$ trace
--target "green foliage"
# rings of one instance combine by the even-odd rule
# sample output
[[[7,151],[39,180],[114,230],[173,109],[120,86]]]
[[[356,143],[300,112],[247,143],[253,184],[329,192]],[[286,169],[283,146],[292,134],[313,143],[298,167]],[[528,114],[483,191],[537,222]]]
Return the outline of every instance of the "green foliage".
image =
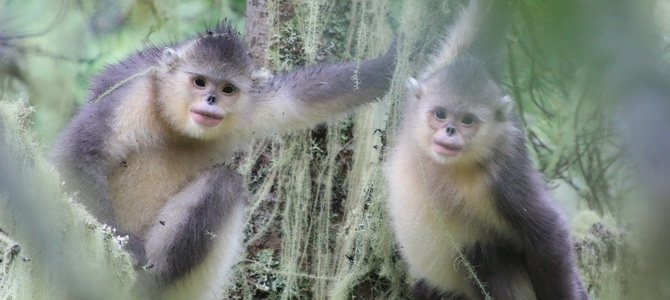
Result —
[[[588,208],[603,213],[620,213],[618,209],[621,191],[616,184],[623,174],[618,159],[621,155],[621,150],[609,119],[612,114],[608,106],[601,105],[602,87],[594,77],[593,69],[579,67],[579,59],[567,56],[559,41],[550,39],[558,34],[560,26],[543,20],[553,20],[555,11],[548,11],[541,1],[531,1],[526,5],[521,5],[517,20],[507,46],[509,51],[507,80],[510,92],[516,100],[518,110],[527,127],[530,144],[537,158],[538,169],[550,179],[559,179],[574,189],[584,200]]]

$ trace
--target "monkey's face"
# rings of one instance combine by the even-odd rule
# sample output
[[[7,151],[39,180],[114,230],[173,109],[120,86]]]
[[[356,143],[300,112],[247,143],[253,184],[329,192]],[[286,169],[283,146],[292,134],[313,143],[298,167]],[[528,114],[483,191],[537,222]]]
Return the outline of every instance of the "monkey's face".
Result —
[[[445,103],[436,103],[431,101],[433,104],[422,109],[423,118],[420,122],[425,124],[418,134],[419,142],[422,146],[434,160],[440,163],[450,163],[471,161],[475,158],[475,154],[477,140],[483,138],[481,134],[482,128],[487,126],[486,122],[489,117],[484,110],[473,107],[459,107]],[[430,94],[425,96],[432,98]]]
[[[466,148],[466,142],[475,136],[481,124],[480,119],[474,114],[467,111],[455,111],[440,107],[436,107],[427,113],[427,122],[432,134],[430,142],[432,151],[438,156],[448,158],[457,158]]]
[[[220,137],[228,130],[230,130],[235,121],[238,102],[244,96],[234,79],[222,78],[215,76],[203,74],[194,70],[181,70],[168,79],[176,84],[167,84],[165,92],[162,96],[168,103],[163,102],[164,115],[173,128],[188,136],[201,139],[208,139]]]
[[[471,163],[483,160],[492,156],[492,151],[508,126],[506,120],[499,118],[500,110],[505,107],[498,96],[479,98],[483,95],[460,95],[446,85],[430,84],[418,85],[421,90],[415,94],[416,99],[410,100],[415,102],[415,127],[414,135],[418,145],[427,155],[440,164]]]
[[[192,91],[193,99],[189,107],[189,115],[191,120],[197,124],[204,127],[215,127],[220,124],[226,115],[226,106],[230,106],[239,96],[239,92],[233,84],[225,82],[217,82],[210,78],[201,75],[191,74],[190,79],[192,83],[193,87]]]
[[[458,59],[428,76],[420,82],[413,78],[408,81],[411,107],[414,113],[413,120],[414,134],[419,148],[437,162],[442,164],[483,162],[492,158],[498,145],[510,131],[515,130],[513,124],[508,120],[511,113],[511,101],[491,77],[481,61],[468,58]]]

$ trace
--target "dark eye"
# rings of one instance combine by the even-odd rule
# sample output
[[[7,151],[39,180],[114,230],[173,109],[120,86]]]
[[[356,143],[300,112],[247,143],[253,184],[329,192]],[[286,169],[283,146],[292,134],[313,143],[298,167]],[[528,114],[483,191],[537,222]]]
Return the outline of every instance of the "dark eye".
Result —
[[[475,117],[469,114],[465,116],[464,116],[462,120],[461,121],[462,124],[466,126],[469,126],[474,124],[476,120],[475,121]]]
[[[446,117],[446,112],[442,110],[436,110],[434,114],[436,118],[442,120],[446,119],[447,115]]]
[[[235,92],[235,87],[232,85],[226,85],[222,88],[222,92],[225,94],[231,94]]]
[[[195,86],[200,87],[204,87],[206,86],[206,82],[204,78],[200,77],[196,77],[193,82],[194,82]]]

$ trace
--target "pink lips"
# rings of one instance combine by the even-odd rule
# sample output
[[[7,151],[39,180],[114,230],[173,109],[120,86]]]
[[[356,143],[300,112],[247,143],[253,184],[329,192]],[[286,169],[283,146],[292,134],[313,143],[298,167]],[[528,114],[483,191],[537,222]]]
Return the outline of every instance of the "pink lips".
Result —
[[[461,151],[462,150],[462,146],[453,145],[449,144],[441,143],[434,141],[433,140],[432,147],[433,149],[437,154],[450,157],[454,157],[458,155]]]
[[[224,117],[223,115],[217,113],[201,110],[195,109],[191,109],[190,114],[191,118],[197,123],[201,125],[212,127],[218,125]]]

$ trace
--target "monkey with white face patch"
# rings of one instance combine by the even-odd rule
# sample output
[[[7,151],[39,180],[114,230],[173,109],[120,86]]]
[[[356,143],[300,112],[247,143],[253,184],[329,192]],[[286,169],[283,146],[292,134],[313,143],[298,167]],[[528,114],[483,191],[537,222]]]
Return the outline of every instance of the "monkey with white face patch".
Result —
[[[257,137],[305,128],[333,119],[383,95],[389,86],[395,63],[394,53],[356,65],[352,63],[330,64],[296,69],[277,76],[260,72],[252,62],[238,35],[225,23],[191,40],[163,47],[149,47],[106,69],[93,79],[89,100],[67,125],[53,149],[52,159],[60,172],[68,190],[77,192],[80,200],[99,221],[117,229],[119,234],[129,236],[128,249],[137,266],[144,266],[147,281],[158,297],[180,299],[220,299],[224,280],[240,247],[246,204],[241,176],[228,166],[233,153]],[[360,84],[357,89],[352,77],[357,68]]]
[[[418,79],[410,78],[407,105],[396,141],[388,156],[386,172],[390,193],[388,206],[399,248],[417,282],[414,288],[414,296],[418,299],[587,299],[575,262],[565,218],[550,197],[539,174],[533,167],[527,151],[523,128],[513,111],[511,98],[504,93],[491,75],[492,55],[486,55],[486,49],[497,49],[494,43],[480,40],[496,33],[502,37],[503,19],[490,14],[506,12],[503,2],[473,1],[457,21],[440,53]],[[489,46],[483,50],[476,47]]]

